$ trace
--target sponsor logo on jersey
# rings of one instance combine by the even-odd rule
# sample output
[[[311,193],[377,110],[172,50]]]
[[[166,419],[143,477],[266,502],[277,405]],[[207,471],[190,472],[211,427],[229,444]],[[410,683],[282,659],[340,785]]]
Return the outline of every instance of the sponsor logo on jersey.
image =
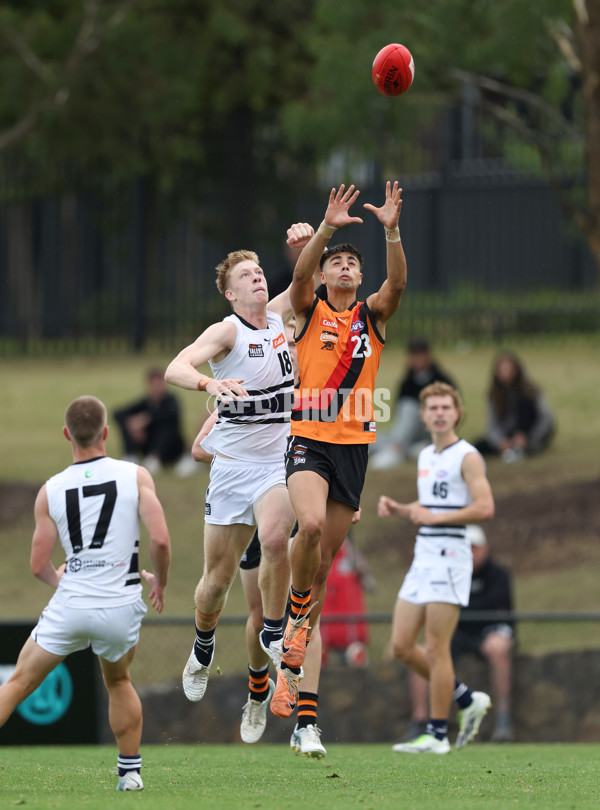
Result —
[[[338,334],[327,331],[323,331],[320,336],[320,341],[324,342],[338,343]]]
[[[249,357],[264,357],[264,350],[262,344],[249,344],[249,349],[248,353]]]
[[[334,343],[330,341],[323,343],[322,350],[324,350],[333,351],[335,347]]]
[[[285,343],[285,337],[283,333],[280,333],[280,335],[276,337],[273,341],[273,348],[275,349],[284,343]]]
[[[328,328],[338,329],[338,324],[333,320],[323,317],[322,317],[320,321],[320,325],[323,327]]]
[[[94,475],[94,470],[87,468],[84,473],[84,477],[87,479],[92,478]]]
[[[305,464],[306,462],[306,458],[302,457],[296,457],[298,456],[292,458],[294,458],[294,466],[301,464]]]
[[[374,421],[368,421],[370,422],[365,422],[363,425],[363,430],[366,432],[376,432],[376,422]]]
[[[295,453],[299,456],[301,456],[305,454],[307,449],[296,446],[294,446],[293,451]]]
[[[429,470],[420,470],[418,473],[418,478],[427,477],[429,473]]]
[[[205,515],[211,515],[211,505],[208,503],[206,503],[205,506]]]
[[[68,566],[70,572],[75,573],[81,570],[83,564],[81,560],[77,558],[70,560]]]
[[[351,326],[351,333],[358,332],[364,329],[365,325],[362,321],[358,320],[354,322],[353,322]]]

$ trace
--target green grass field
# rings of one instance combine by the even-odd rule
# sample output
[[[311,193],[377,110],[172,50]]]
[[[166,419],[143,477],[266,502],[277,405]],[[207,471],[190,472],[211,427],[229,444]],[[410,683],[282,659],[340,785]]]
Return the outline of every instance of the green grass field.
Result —
[[[471,808],[526,808],[530,810],[583,810],[600,806],[600,770],[597,745],[474,745],[443,757],[394,754],[389,745],[330,745],[323,761],[309,760],[293,754],[286,746],[260,745],[252,746],[146,746],[142,750],[145,791],[137,793],[116,793],[116,748],[108,746],[88,747],[15,747],[0,750],[0,807],[5,808],[21,806],[35,810],[61,810],[65,808],[104,810],[115,807],[136,806],[151,810],[195,810],[199,808],[293,810],[297,808],[342,808],[424,810],[467,810]]]

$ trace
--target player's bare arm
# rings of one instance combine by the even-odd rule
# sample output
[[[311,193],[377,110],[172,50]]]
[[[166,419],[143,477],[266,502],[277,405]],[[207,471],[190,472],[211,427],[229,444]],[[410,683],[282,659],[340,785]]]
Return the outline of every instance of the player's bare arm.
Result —
[[[490,485],[485,473],[483,461],[478,453],[466,453],[461,466],[461,473],[469,489],[473,502],[463,508],[447,512],[434,514],[428,509],[417,503],[412,507],[409,520],[418,525],[434,526],[439,524],[444,525],[462,525],[470,523],[478,523],[492,519],[495,511],[494,501]]]
[[[180,352],[168,366],[165,373],[165,380],[170,383],[189,390],[205,390],[213,396],[226,396],[236,400],[240,397],[247,396],[247,392],[241,384],[243,380],[235,380],[231,379],[217,380],[200,373],[197,369],[210,360],[217,362],[222,359],[232,349],[236,339],[237,332],[234,324],[228,321],[224,321],[210,326],[191,344]]]
[[[301,331],[306,320],[306,316],[314,301],[314,272],[319,263],[322,254],[332,234],[338,229],[352,223],[362,223],[363,219],[349,215],[349,209],[358,197],[360,192],[352,185],[346,190],[343,184],[338,188],[331,190],[328,204],[323,221],[301,253],[295,268],[292,283],[290,287],[290,298],[297,324],[296,329],[297,333]]]
[[[287,244],[291,247],[296,249],[300,252],[308,243],[311,239],[314,233],[314,228],[308,223],[296,223],[291,225],[287,232]],[[267,304],[267,309],[280,315],[286,325],[294,315],[290,297],[290,287],[289,287]],[[318,260],[316,266],[318,268]]]
[[[211,431],[217,421],[218,415],[218,409],[215,408],[205,421],[201,429],[195,439],[192,446],[191,453],[195,461],[200,462],[209,463],[213,460],[213,455],[207,452],[201,445],[201,443]]]
[[[50,560],[58,535],[57,527],[49,514],[46,486],[44,484],[39,491],[34,506],[35,527],[33,536],[30,563],[32,572],[38,579],[52,587],[56,588],[64,571],[64,565],[58,571]]]
[[[383,226],[386,232],[387,262],[387,277],[378,292],[368,297],[367,302],[375,318],[379,330],[383,336],[385,324],[398,308],[406,285],[407,277],[407,264],[400,236],[398,223],[402,205],[402,191],[396,180],[393,185],[389,180],[386,184],[386,196],[384,204],[378,208],[369,203],[365,203],[363,207],[372,212]]]
[[[387,517],[396,516],[409,519],[410,510],[417,502],[406,504],[399,503],[388,496],[382,495],[379,499],[377,509],[378,516],[383,517]]]
[[[149,597],[151,605],[160,613],[164,606],[164,591],[167,584],[171,553],[169,534],[162,506],[156,494],[154,482],[150,473],[144,468],[140,466],[137,472],[137,479],[139,495],[139,516],[148,531],[150,540],[150,555],[153,566],[153,572],[142,570],[141,574],[151,587],[151,591]]]

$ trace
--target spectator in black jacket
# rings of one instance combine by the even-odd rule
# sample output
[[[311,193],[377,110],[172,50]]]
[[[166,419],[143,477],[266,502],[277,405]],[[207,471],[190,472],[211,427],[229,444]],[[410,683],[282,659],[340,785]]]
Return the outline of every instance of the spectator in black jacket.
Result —
[[[408,347],[408,365],[406,373],[400,384],[392,423],[389,431],[378,436],[371,450],[370,467],[374,469],[389,469],[402,464],[407,457],[416,458],[423,447],[430,443],[430,437],[421,419],[421,409],[419,399],[420,392],[428,385],[435,381],[440,381],[456,387],[452,380],[437,364],[432,356],[428,342],[420,338],[409,340]]]
[[[150,368],[146,375],[147,395],[131,404],[114,411],[114,418],[121,430],[125,458],[137,462],[140,457],[143,465],[154,475],[165,465],[174,464],[176,473],[181,477],[186,477],[196,471],[197,467],[190,454],[186,452],[181,427],[181,413],[178,399],[167,390],[163,371],[157,368]]]
[[[489,662],[492,685],[492,696],[496,719],[492,741],[507,742],[514,740],[510,714],[512,663],[512,651],[514,643],[514,623],[506,618],[463,621],[472,611],[512,611],[511,579],[508,571],[490,558],[490,549],[483,528],[473,525],[466,528],[471,543],[473,556],[473,572],[469,605],[461,610],[461,617],[453,637],[451,651],[454,660],[467,653],[478,655]]]

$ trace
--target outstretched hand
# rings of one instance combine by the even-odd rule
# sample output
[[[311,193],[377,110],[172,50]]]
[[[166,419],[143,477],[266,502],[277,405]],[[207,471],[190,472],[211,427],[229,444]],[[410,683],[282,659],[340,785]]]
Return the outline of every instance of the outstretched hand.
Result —
[[[158,585],[155,575],[143,569],[141,573],[143,577],[151,587],[149,598],[151,604],[159,614],[162,612],[164,605],[164,586]]]
[[[398,225],[398,221],[402,206],[402,197],[401,199],[402,190],[399,186],[398,181],[394,181],[393,188],[389,180],[386,184],[386,198],[384,204],[378,208],[369,203],[365,203],[363,207],[372,212],[387,230],[394,230]]]
[[[355,190],[355,186],[351,185],[346,192],[344,183],[337,190],[333,187],[330,194],[328,206],[325,213],[324,220],[327,225],[337,228],[340,228],[352,223],[363,223],[362,218],[350,216],[349,209],[359,196],[359,190]]]

